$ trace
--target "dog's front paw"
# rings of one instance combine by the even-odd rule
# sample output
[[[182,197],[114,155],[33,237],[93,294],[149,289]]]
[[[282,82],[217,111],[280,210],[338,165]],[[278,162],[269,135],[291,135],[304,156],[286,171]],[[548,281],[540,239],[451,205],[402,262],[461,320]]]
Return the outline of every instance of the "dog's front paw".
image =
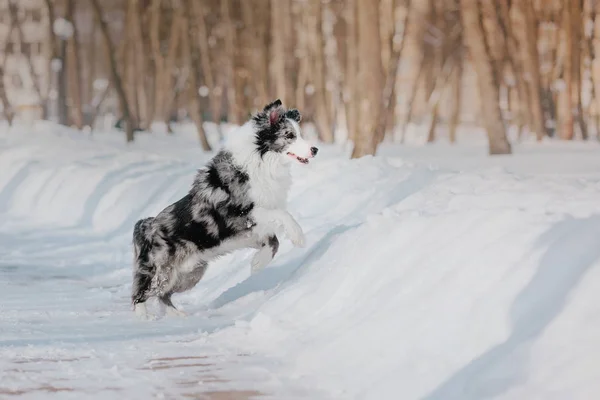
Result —
[[[145,303],[136,303],[134,307],[134,311],[136,316],[139,320],[150,320]]]
[[[301,227],[297,223],[293,222],[295,223],[290,225],[286,230],[286,234],[291,241],[295,247],[299,247],[301,248],[305,247],[306,239]]]
[[[188,315],[187,313],[181,310],[177,309],[173,307],[167,306],[166,309],[166,315],[172,317],[187,317]]]
[[[253,257],[251,261],[251,274],[255,274],[259,272],[263,269],[270,263],[273,258],[273,250],[268,246],[263,246]]]

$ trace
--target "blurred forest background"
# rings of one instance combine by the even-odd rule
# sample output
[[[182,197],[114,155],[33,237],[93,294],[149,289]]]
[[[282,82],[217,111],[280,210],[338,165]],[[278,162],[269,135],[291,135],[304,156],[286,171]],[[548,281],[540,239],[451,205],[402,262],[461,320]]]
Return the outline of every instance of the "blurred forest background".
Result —
[[[80,128],[97,126],[99,117],[112,114],[130,142],[145,130],[170,132],[171,123],[188,120],[196,126],[201,147],[210,149],[203,126],[206,121],[242,124],[250,113],[276,98],[302,111],[304,122],[313,124],[322,142],[354,141],[354,157],[375,153],[381,141],[404,142],[409,124],[416,124],[430,143],[443,136],[455,143],[458,127],[466,123],[484,128],[488,135],[490,154],[506,154],[512,152],[507,133],[511,128],[520,137],[531,134],[539,140],[549,137],[566,140],[598,138],[600,112],[600,0],[173,0],[0,0],[0,97],[3,116],[10,123],[16,118],[43,118]]]

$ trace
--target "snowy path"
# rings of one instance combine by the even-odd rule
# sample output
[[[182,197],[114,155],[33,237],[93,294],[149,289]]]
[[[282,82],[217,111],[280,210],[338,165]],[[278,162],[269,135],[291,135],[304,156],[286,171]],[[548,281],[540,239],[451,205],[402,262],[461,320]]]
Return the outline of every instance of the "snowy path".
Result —
[[[323,149],[323,156],[306,168],[297,168],[289,207],[306,231],[308,247],[296,250],[286,241],[270,268],[251,278],[248,251],[241,251],[215,262],[202,282],[192,291],[174,298],[191,316],[137,322],[130,309],[130,231],[136,219],[155,213],[186,192],[196,167],[205,162],[184,138],[174,144],[152,136],[142,137],[134,148],[125,148],[111,137],[91,139],[65,130],[0,137],[0,398],[131,399],[163,398],[392,399],[438,399],[591,399],[600,391],[600,306],[597,300],[600,281],[600,148],[550,145],[518,148],[515,158],[477,158],[472,148],[384,149],[386,155],[402,154],[402,158],[366,158],[352,162],[337,156],[339,149]]]
[[[194,171],[193,164],[159,159],[148,161],[146,155],[134,153],[119,155],[109,148],[94,144],[83,144],[79,154],[62,160],[60,146],[48,142],[57,152],[45,152],[42,144],[24,141],[10,147],[3,142],[0,202],[2,215],[0,230],[0,292],[4,294],[0,307],[0,397],[13,396],[32,398],[68,398],[124,396],[129,399],[162,397],[173,398],[183,394],[195,398],[224,399],[246,399],[261,393],[272,394],[271,386],[279,384],[267,370],[256,365],[260,356],[241,353],[235,346],[209,345],[205,339],[210,332],[234,324],[234,320],[209,310],[197,310],[188,318],[167,318],[146,322],[136,320],[130,309],[130,273],[129,232],[133,223],[149,205],[148,199],[164,204],[160,197],[175,198],[176,176],[188,182]],[[141,204],[129,203],[120,211],[115,206],[124,196],[138,194],[141,185],[149,185],[149,196],[139,196]],[[185,183],[176,188],[180,192],[187,187]],[[294,383],[286,383],[284,387],[293,389]],[[74,151],[69,146],[63,153]]]
[[[177,394],[202,395],[217,399],[226,393],[242,399],[259,392],[252,388],[269,389],[269,372],[255,367],[254,359],[245,354],[237,354],[235,348],[217,347],[203,343],[203,337],[214,330],[231,324],[232,320],[208,313],[183,319],[165,319],[149,322],[141,322],[134,319],[129,308],[129,273],[119,261],[106,265],[92,259],[114,252],[113,243],[104,239],[80,238],[83,232],[77,230],[29,232],[20,232],[14,229],[2,233],[2,244],[10,243],[10,247],[2,246],[3,261],[0,265],[0,292],[4,293],[1,306],[0,351],[3,361],[0,383],[0,396],[21,394],[45,398],[50,393],[67,398],[79,398],[83,395],[107,398],[122,394],[131,399],[155,397],[157,393],[173,396]],[[80,237],[75,243],[68,241],[75,237]]]

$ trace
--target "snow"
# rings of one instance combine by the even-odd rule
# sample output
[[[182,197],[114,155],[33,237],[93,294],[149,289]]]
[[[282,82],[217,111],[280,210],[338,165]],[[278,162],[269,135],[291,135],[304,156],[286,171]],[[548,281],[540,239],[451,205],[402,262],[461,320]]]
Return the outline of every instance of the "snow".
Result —
[[[251,251],[242,250],[215,262],[195,289],[173,299],[190,315],[186,318],[160,317],[152,321],[136,321],[129,305],[131,273],[131,229],[138,218],[154,214],[186,193],[194,173],[210,156],[200,152],[192,129],[176,126],[176,134],[138,133],[135,144],[125,145],[122,132],[82,133],[39,121],[33,130],[2,129],[0,141],[0,397],[20,394],[25,398],[175,398],[228,393],[235,398],[266,397],[285,399],[589,399],[599,392],[598,361],[600,354],[600,312],[596,294],[600,288],[600,148],[598,143],[515,143],[513,156],[487,157],[485,143],[474,139],[455,147],[442,142],[431,146],[385,146],[378,156],[348,161],[346,148],[324,145],[312,164],[295,166],[289,209],[305,230],[308,246],[296,249],[284,240],[275,261],[258,275],[250,276]],[[218,145],[214,127],[210,127],[212,144]]]
[[[63,18],[56,18],[53,24],[53,32],[59,37],[63,40],[69,39],[73,35],[74,31],[73,25],[70,21]]]

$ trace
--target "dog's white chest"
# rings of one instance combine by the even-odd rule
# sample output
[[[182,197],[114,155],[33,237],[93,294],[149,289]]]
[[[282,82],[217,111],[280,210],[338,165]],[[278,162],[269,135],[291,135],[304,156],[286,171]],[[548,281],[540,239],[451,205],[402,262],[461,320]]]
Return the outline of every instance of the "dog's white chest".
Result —
[[[291,184],[291,176],[288,169],[284,167],[278,171],[273,171],[266,168],[259,173],[251,174],[250,181],[250,189],[249,194],[256,206],[272,209],[278,208],[285,209],[287,202],[287,197]]]
[[[250,195],[255,204],[258,206],[271,209],[272,208],[285,208],[287,203],[287,196],[290,184],[290,179],[284,176],[279,179],[268,179],[270,178],[256,179],[251,181]]]

